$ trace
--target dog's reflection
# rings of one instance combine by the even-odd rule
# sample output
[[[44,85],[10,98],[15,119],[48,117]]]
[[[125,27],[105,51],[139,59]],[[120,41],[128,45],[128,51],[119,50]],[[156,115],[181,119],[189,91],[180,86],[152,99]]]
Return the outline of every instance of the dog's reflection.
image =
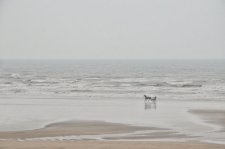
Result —
[[[156,102],[145,102],[144,109],[147,110],[153,109],[156,110],[157,109],[157,105]]]

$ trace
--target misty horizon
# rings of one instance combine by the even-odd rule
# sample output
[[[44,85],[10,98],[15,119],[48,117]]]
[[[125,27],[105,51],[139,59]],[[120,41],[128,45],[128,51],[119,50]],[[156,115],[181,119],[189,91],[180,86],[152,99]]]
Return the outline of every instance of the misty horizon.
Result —
[[[0,0],[0,59],[225,59],[225,2],[220,0],[210,1],[212,0],[193,0],[189,1],[181,0],[162,1],[144,0],[140,1],[134,0],[112,1],[102,0],[90,1],[92,0],[76,1],[68,0],[64,1],[56,0],[22,0],[18,1],[14,0]]]

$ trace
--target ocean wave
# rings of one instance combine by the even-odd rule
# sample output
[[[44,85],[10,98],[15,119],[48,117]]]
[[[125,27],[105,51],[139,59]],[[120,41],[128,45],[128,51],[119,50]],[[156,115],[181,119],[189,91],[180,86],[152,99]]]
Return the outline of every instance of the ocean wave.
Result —
[[[188,83],[182,83],[184,84],[180,83],[176,84],[176,83],[160,82],[156,82],[158,83],[148,83],[150,84],[143,83],[136,84],[139,86],[146,86],[161,87],[174,87],[181,88],[196,87],[202,87],[202,84]]]
[[[16,73],[12,73],[11,72],[10,77],[16,79],[20,79],[21,78],[20,74]]]
[[[151,81],[128,81],[130,82],[126,81],[127,82],[123,81],[106,81],[108,82],[104,82],[98,83],[100,82],[95,82],[95,86],[113,87],[146,87],[150,86],[155,87],[175,87],[180,88],[197,87],[202,87],[203,85],[201,83],[197,82],[182,82],[184,81],[176,82],[167,82]]]
[[[181,85],[181,87],[202,87],[202,85],[200,84],[185,84]]]
[[[10,91],[14,93],[23,93],[27,91],[24,89],[11,89]]]
[[[93,92],[93,90],[85,90],[73,89],[75,90],[70,90],[70,92]]]
[[[38,79],[40,80],[37,79],[35,80],[27,80],[27,83],[32,84],[55,84],[60,83],[56,81],[44,80]]]
[[[11,82],[5,82],[2,84],[8,84],[6,85],[10,84],[14,84]]]
[[[115,81],[109,82],[111,81],[104,82],[105,81],[101,82],[93,82],[89,83],[87,82],[90,86],[97,87],[151,87],[149,86],[156,87],[172,87],[177,88],[175,87],[180,88],[197,87],[201,87],[204,85],[195,82],[193,83],[177,83],[161,82],[152,82],[148,81],[144,82],[124,82],[120,81],[122,82]]]

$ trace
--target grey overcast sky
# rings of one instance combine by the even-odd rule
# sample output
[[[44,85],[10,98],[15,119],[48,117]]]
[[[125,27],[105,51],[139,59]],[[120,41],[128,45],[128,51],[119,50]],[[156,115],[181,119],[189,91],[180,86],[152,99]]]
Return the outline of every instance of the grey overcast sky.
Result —
[[[225,0],[0,0],[0,58],[7,59],[7,58],[36,59],[107,59],[172,59],[181,58],[190,59],[225,58]]]

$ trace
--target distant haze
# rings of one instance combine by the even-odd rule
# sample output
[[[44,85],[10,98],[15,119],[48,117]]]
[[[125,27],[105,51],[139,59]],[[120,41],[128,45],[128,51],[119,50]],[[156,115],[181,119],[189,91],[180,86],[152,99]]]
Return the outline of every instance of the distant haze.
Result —
[[[8,59],[184,59],[206,59],[208,58],[217,59],[225,58],[225,0],[0,0],[0,58]]]

